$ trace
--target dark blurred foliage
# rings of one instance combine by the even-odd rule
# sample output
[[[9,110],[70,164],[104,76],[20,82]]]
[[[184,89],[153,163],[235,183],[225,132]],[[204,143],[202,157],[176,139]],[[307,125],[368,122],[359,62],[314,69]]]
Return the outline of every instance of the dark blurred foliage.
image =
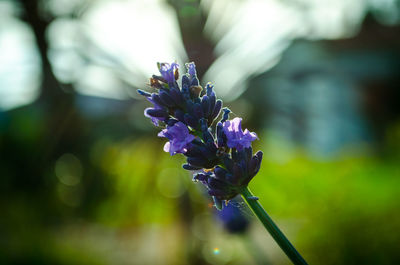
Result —
[[[46,1],[16,0],[20,20],[28,24],[34,35],[41,61],[41,80],[38,97],[33,103],[0,113],[0,264],[288,264],[287,260],[258,224],[249,227],[249,221],[255,221],[240,200],[221,213],[215,213],[211,202],[180,167],[183,161],[162,152],[162,140],[156,138],[156,132],[142,115],[145,104],[134,99],[124,101],[80,95],[75,90],[74,84],[60,81],[54,74],[49,58],[49,42],[45,32],[58,15],[45,11]],[[367,15],[359,33],[347,39],[316,41],[296,40],[284,53],[280,62],[271,70],[250,79],[249,89],[236,101],[229,103],[235,114],[246,114],[246,127],[260,133],[258,147],[268,154],[262,170],[251,185],[256,194],[311,264],[396,264],[400,263],[399,248],[400,216],[399,212],[400,178],[400,116],[399,102],[400,52],[400,26],[383,26]],[[169,5],[175,9],[188,59],[196,62],[200,78],[215,60],[214,45],[203,32],[207,16],[199,7],[199,1],[185,1],[169,0]],[[121,80],[121,85],[133,92],[136,88]],[[80,10],[76,10],[68,15],[78,19]],[[92,3],[84,0],[79,8],[84,9]]]

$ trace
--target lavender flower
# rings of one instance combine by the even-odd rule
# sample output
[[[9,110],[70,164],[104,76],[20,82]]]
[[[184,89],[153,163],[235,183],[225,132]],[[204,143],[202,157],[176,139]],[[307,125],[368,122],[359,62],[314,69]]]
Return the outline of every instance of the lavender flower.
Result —
[[[162,130],[158,135],[160,137],[165,137],[171,140],[164,145],[164,152],[168,152],[172,155],[171,156],[176,154],[179,153],[186,153],[187,151],[188,144],[192,142],[195,138],[195,136],[191,135],[188,130],[187,126],[181,122],[177,122],[172,126],[168,126],[167,129]]]
[[[195,65],[192,61],[191,63],[187,63],[186,66],[188,70],[188,74],[191,76],[196,76],[196,70]]]
[[[222,211],[218,212],[218,216],[219,218],[222,222],[224,226],[230,233],[239,234],[246,232],[249,226],[249,221],[244,214],[241,209],[237,207],[231,203],[229,203],[224,207]]]
[[[234,118],[233,120],[229,121],[229,120],[224,122],[223,125],[223,130],[226,136],[227,140],[227,146],[230,148],[235,148],[239,151],[240,151],[251,146],[251,142],[258,138],[256,134],[253,132],[249,132],[246,128],[244,132],[242,131],[241,125],[242,119],[240,118]]]
[[[258,138],[256,134],[247,130],[243,131],[241,127],[241,118],[229,119],[230,110],[225,107],[223,116],[213,131],[212,125],[221,112],[222,106],[222,101],[216,99],[213,85],[209,82],[204,89],[199,84],[194,62],[186,64],[188,73],[182,76],[181,87],[176,81],[179,77],[178,69],[179,65],[175,63],[169,64],[162,62],[159,66],[161,76],[153,75],[150,81],[151,87],[157,89],[158,93],[149,93],[138,89],[139,94],[145,96],[155,107],[145,109],[145,116],[150,118],[155,125],[166,126],[158,135],[169,139],[163,150],[173,155],[181,153],[187,157],[187,163],[183,165],[183,169],[196,171],[203,170],[194,176],[194,180],[202,182],[206,187],[216,203],[216,206],[223,205],[222,201],[230,200],[243,191],[247,186],[249,182],[258,172],[262,158],[261,150],[252,156],[251,142]]]
[[[169,138],[163,149],[172,155],[182,152],[187,158],[187,163],[183,165],[183,169],[197,171],[192,180],[203,183],[214,200],[216,209],[222,210],[224,203],[241,194],[256,215],[294,264],[307,265],[305,261],[270,218],[246,186],[258,172],[260,168],[263,153],[259,151],[253,156],[251,142],[258,138],[256,134],[247,130],[243,131],[241,127],[241,117],[228,121],[230,110],[225,107],[222,119],[217,123],[215,132],[212,128],[213,121],[218,117],[222,107],[222,101],[217,99],[212,84],[208,83],[204,90],[199,84],[194,63],[185,64],[189,73],[182,76],[181,89],[176,81],[179,77],[178,64],[174,63],[170,64],[163,63],[158,65],[161,76],[153,75],[149,82],[152,88],[158,89],[158,93],[149,93],[141,90],[137,92],[145,97],[155,106],[145,110],[145,116],[149,117],[155,125],[167,126],[157,136]]]
[[[158,104],[153,100],[151,96],[147,96],[149,97],[146,97],[148,101],[152,103],[155,106],[152,108],[146,108],[144,112],[144,115],[149,118],[151,118],[152,122],[155,126],[159,126],[159,123],[165,121],[165,120],[168,115],[164,107]],[[148,114],[151,113],[152,115]]]
[[[172,63],[171,65],[167,63],[161,63],[159,66],[159,70],[162,76],[166,81],[167,83],[171,83],[175,82],[175,72],[179,67],[180,66],[176,63]]]

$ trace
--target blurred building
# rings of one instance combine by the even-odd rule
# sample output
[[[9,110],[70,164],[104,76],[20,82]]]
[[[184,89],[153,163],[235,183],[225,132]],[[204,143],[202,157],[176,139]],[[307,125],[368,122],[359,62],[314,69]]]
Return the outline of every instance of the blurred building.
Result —
[[[284,52],[281,61],[269,71],[253,79],[245,96],[250,102],[256,102],[257,106],[254,114],[259,120],[261,114],[264,119],[261,125],[271,130],[290,142],[306,147],[309,152],[315,154],[331,155],[345,147],[361,147],[366,144],[378,147],[381,142],[387,127],[398,120],[400,113],[399,103],[400,97],[400,91],[398,87],[400,80],[400,27],[384,27],[370,18],[364,22],[361,32],[355,36],[347,39],[326,41],[311,41],[297,40]]]

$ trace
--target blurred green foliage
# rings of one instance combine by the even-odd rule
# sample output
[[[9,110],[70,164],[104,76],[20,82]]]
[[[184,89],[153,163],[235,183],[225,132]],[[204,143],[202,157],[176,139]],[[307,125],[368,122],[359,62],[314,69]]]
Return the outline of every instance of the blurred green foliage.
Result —
[[[185,264],[196,257],[202,262],[217,264],[258,264],[253,255],[246,251],[243,237],[232,236],[225,232],[212,214],[215,210],[209,208],[210,199],[204,194],[202,185],[191,183],[190,174],[182,169],[183,156],[171,156],[162,151],[163,140],[156,138],[154,131],[154,136],[131,138],[118,141],[105,138],[98,139],[91,147],[89,154],[91,163],[99,165],[110,193],[107,197],[100,198],[93,215],[65,214],[80,205],[70,204],[56,188],[52,203],[63,207],[64,216],[70,216],[57,225],[45,226],[37,220],[38,212],[31,212],[30,202],[21,197],[11,198],[5,206],[14,217],[10,217],[13,223],[2,223],[8,226],[7,242],[2,242],[2,256],[6,265],[9,260],[16,264],[124,264],[127,260],[132,264]],[[396,233],[400,228],[399,198],[400,192],[400,170],[396,152],[385,159],[375,155],[354,156],[350,155],[324,160],[311,158],[300,150],[293,152],[284,159],[276,159],[275,154],[282,151],[284,144],[275,143],[272,148],[267,140],[272,137],[265,133],[258,147],[266,152],[261,171],[251,183],[250,187],[270,214],[311,264],[394,264],[400,259],[398,248],[400,240]],[[273,242],[254,218],[250,217],[242,204],[237,204],[242,212],[255,222],[248,236],[259,248],[258,252],[263,253],[274,260],[273,264],[285,264],[289,262],[275,247]],[[388,136],[388,140],[392,145],[400,141],[395,126]],[[210,254],[215,245],[225,251],[220,255]],[[50,175],[64,186],[55,169]],[[113,249],[118,252],[109,253]]]
[[[292,229],[298,234],[298,246],[311,263],[320,264],[396,264],[400,259],[398,249],[400,239],[395,231],[399,231],[400,227],[399,199],[400,191],[400,170],[397,159],[392,161],[382,160],[376,157],[343,157],[333,161],[318,161],[310,159],[303,155],[299,154],[282,163],[273,163],[266,157],[261,171],[250,185],[259,196],[262,203],[270,212],[275,217],[283,220],[288,219],[288,233]]]

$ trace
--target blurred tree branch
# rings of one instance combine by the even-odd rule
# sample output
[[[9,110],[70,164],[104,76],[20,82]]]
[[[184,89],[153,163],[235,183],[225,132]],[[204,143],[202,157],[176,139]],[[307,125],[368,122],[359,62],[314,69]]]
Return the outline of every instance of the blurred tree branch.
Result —
[[[52,70],[51,64],[48,58],[47,54],[49,49],[49,45],[46,39],[46,31],[48,27],[55,18],[49,15],[45,18],[40,14],[40,10],[39,6],[41,1],[35,0],[20,0],[24,12],[21,18],[23,20],[30,25],[34,34],[36,41],[37,46],[39,51],[42,63],[42,74],[43,76],[39,98],[40,103],[48,102],[52,102],[57,99],[61,96],[65,96],[59,88],[61,88],[61,86],[54,74]],[[73,89],[71,85],[67,85],[67,89],[71,91]]]
[[[190,61],[194,61],[196,64],[197,73],[200,79],[216,59],[214,53],[215,44],[204,35],[203,32],[207,18],[200,6],[200,1],[196,0],[192,1],[176,0],[168,0],[168,3],[175,9],[177,16],[184,46],[188,55]]]

